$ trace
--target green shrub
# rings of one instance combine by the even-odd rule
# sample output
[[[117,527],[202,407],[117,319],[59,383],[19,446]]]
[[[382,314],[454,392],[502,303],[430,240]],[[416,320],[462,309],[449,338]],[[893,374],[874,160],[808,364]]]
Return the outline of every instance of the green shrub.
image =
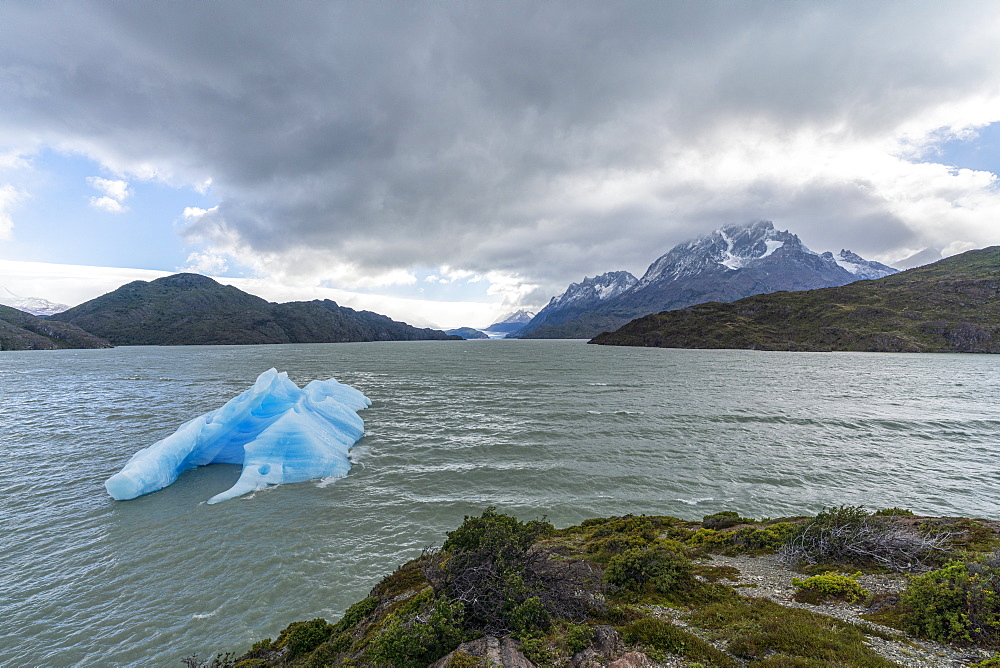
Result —
[[[493,549],[502,552],[512,549],[524,551],[538,539],[553,532],[555,528],[550,523],[538,520],[522,523],[513,516],[495,512],[496,507],[488,507],[479,518],[466,516],[461,526],[455,530],[446,533],[447,539],[442,547],[442,551],[454,553],[478,551],[484,549]]]
[[[873,516],[902,516],[911,517],[915,516],[913,512],[907,509],[894,507],[877,510],[873,514]]]
[[[555,653],[545,638],[534,636],[527,636],[520,639],[520,650],[524,656],[536,666],[550,666],[554,662],[556,657]]]
[[[283,630],[273,644],[274,649],[286,648],[287,652],[287,659],[293,659],[310,652],[328,639],[332,634],[334,627],[323,618],[317,618],[310,621],[294,622]]]
[[[721,512],[709,515],[703,517],[702,524],[702,528],[717,530],[724,529],[741,524],[755,523],[755,519],[741,517],[737,512],[731,511],[723,511]]]
[[[449,534],[440,554],[426,556],[423,562],[423,574],[437,593],[463,605],[465,628],[493,635],[505,635],[533,628],[547,629],[551,619],[583,620],[591,608],[598,605],[595,594],[599,593],[599,570],[585,561],[562,558],[535,542],[552,533],[551,524],[538,521],[522,523],[515,518],[488,508],[480,518],[467,517],[462,526]]]
[[[586,549],[588,553],[599,554],[605,557],[609,557],[622,552],[628,549],[646,547],[654,542],[641,535],[635,534],[616,534],[599,539],[588,543]]]
[[[509,602],[506,613],[512,633],[516,634],[547,629],[551,623],[551,617],[538,596],[532,596],[518,603]]]
[[[387,617],[383,628],[373,639],[368,649],[369,658],[377,665],[399,668],[423,668],[456,648],[467,637],[462,629],[463,607],[461,603],[453,603],[442,597],[434,597],[428,589],[399,610]]]
[[[973,642],[988,645],[1000,645],[1000,557],[995,555],[990,559],[979,562],[950,561],[945,567],[915,577],[901,596],[902,620],[906,630],[924,637],[941,641]]]
[[[855,625],[827,616],[796,608],[789,608],[764,598],[733,597],[701,607],[689,616],[690,624],[711,631],[712,637],[726,641],[728,653],[752,662],[748,665],[794,666],[799,665],[855,666],[869,668],[889,668],[896,665],[881,657],[867,646],[864,634]],[[824,662],[820,664],[783,662],[785,656]],[[757,664],[769,658],[773,659],[772,664]]]
[[[590,644],[594,636],[594,632],[593,628],[585,624],[577,624],[567,623],[565,629],[565,642],[568,653],[573,655],[587,648]]]
[[[707,528],[699,529],[691,534],[687,540],[688,545],[709,551],[720,552],[728,554],[774,552],[780,548],[799,531],[799,525],[789,522],[776,522],[770,525],[746,526],[733,530],[718,530]]]
[[[810,603],[817,603],[827,600],[842,600],[852,603],[858,603],[864,601],[870,596],[870,592],[860,585],[856,579],[862,574],[858,572],[853,575],[847,575],[835,573],[826,573],[803,579],[792,578],[792,585],[799,588],[794,597],[796,601]]]
[[[977,663],[971,664],[969,668],[1000,668],[1000,654],[993,655],[994,656]]]
[[[371,596],[350,606],[343,616],[334,626],[331,635],[336,635],[351,630],[362,620],[373,612],[378,606],[378,598]]]
[[[445,668],[478,668],[483,665],[480,659],[460,650],[455,652],[449,660],[445,663]]]
[[[735,667],[741,665],[703,640],[665,620],[649,617],[630,623],[621,629],[622,638],[626,644],[645,648],[652,659],[663,662],[668,654],[680,655],[696,661],[707,661],[722,668]]]
[[[668,596],[691,589],[695,582],[691,562],[680,553],[662,546],[646,548],[633,548],[611,558],[604,575],[606,582],[621,591],[638,596],[647,593],[654,593]]]

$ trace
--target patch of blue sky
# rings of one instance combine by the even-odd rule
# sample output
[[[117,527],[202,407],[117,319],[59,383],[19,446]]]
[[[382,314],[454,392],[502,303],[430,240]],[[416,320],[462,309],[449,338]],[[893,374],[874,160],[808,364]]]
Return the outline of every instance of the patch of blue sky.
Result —
[[[14,224],[12,237],[0,245],[0,259],[148,269],[173,270],[183,265],[192,250],[179,235],[185,207],[209,208],[217,204],[210,191],[202,193],[191,187],[176,187],[157,181],[120,177],[109,172],[98,163],[82,155],[63,153],[47,149],[27,158],[28,167],[5,170],[2,180],[14,185],[23,195],[10,213]],[[95,178],[110,181],[127,181],[127,195],[101,188]]]
[[[924,156],[922,162],[933,162],[951,166],[960,169],[969,169],[979,171],[987,171],[1000,175],[1000,122],[994,122],[963,138],[952,138],[938,144]]]

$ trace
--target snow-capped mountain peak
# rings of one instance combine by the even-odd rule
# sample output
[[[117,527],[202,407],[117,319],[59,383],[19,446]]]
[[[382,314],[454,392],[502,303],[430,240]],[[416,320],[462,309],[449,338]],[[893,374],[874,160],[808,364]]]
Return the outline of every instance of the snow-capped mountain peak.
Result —
[[[541,313],[548,309],[564,308],[571,305],[595,304],[615,297],[629,289],[637,283],[637,279],[630,273],[626,271],[617,271],[603,274],[592,278],[586,277],[579,283],[572,283],[564,293],[551,299],[549,303]]]
[[[47,316],[67,310],[70,307],[64,304],[55,303],[45,299],[34,297],[20,297],[5,287],[0,286],[0,305],[8,306],[37,316]]]
[[[786,231],[775,230],[772,221],[758,221],[753,223],[727,225],[705,236],[676,246],[652,264],[637,285],[637,289],[665,280],[675,280],[704,273],[708,271],[734,271],[769,257],[782,248],[800,252],[811,253],[802,243],[797,236]]]
[[[823,253],[822,257],[832,260],[839,266],[862,280],[881,278],[895,273],[899,270],[877,262],[866,260],[849,250],[842,249],[836,257],[830,252]]]
[[[496,322],[492,327],[499,325],[522,324],[529,322],[533,318],[535,314],[529,311],[521,309],[506,316],[502,319]]]

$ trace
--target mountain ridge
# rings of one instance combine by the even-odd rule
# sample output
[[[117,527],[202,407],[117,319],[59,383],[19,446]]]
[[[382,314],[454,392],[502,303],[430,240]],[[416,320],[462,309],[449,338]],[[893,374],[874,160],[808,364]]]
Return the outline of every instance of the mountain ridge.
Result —
[[[94,335],[72,324],[54,321],[48,318],[44,318],[4,305],[0,305],[0,351],[21,350],[86,349],[113,347],[111,343],[105,339]]]
[[[376,313],[343,307],[330,300],[319,300],[276,304],[198,274],[180,273],[150,281],[133,281],[111,292],[52,316],[51,320],[71,323],[107,339],[116,345],[225,345],[348,342],[403,340],[441,340],[455,338],[437,330],[416,328]]]
[[[816,253],[807,248],[794,233],[774,229],[772,221],[756,221],[751,223],[727,225],[704,236],[678,244],[655,260],[637,282],[617,295],[580,311],[557,323],[530,323],[516,335],[522,338],[590,338],[601,332],[615,329],[640,316],[709,301],[733,301],[750,295],[789,290],[805,290],[846,284],[858,280],[893,274],[898,270],[882,264],[866,260],[845,248],[835,257],[832,252]]]
[[[972,251],[875,280],[860,281],[846,285],[801,292],[783,292],[749,297],[729,303],[713,302],[641,317],[613,332],[602,333],[591,340],[595,344],[689,348],[722,348],[803,351],[940,352],[1000,353],[1000,246]]]

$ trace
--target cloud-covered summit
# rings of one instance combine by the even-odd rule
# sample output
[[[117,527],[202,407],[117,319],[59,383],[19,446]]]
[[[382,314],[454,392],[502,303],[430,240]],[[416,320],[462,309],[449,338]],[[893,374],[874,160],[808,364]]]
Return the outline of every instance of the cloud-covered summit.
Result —
[[[183,235],[216,263],[225,255],[266,273],[338,281],[397,282],[415,267],[448,267],[541,287],[525,300],[542,303],[571,278],[622,266],[636,272],[672,244],[728,223],[767,217],[795,230],[813,247],[852,247],[866,256],[904,255],[927,245],[989,244],[1000,209],[995,176],[916,160],[936,142],[1000,119],[1000,25],[985,2],[787,3],[677,2],[206,3],[8,2],[0,7],[0,154],[29,155],[43,146],[90,155],[126,180],[153,178],[176,184],[210,184],[219,206],[184,220]],[[0,234],[14,198],[1,187]]]

